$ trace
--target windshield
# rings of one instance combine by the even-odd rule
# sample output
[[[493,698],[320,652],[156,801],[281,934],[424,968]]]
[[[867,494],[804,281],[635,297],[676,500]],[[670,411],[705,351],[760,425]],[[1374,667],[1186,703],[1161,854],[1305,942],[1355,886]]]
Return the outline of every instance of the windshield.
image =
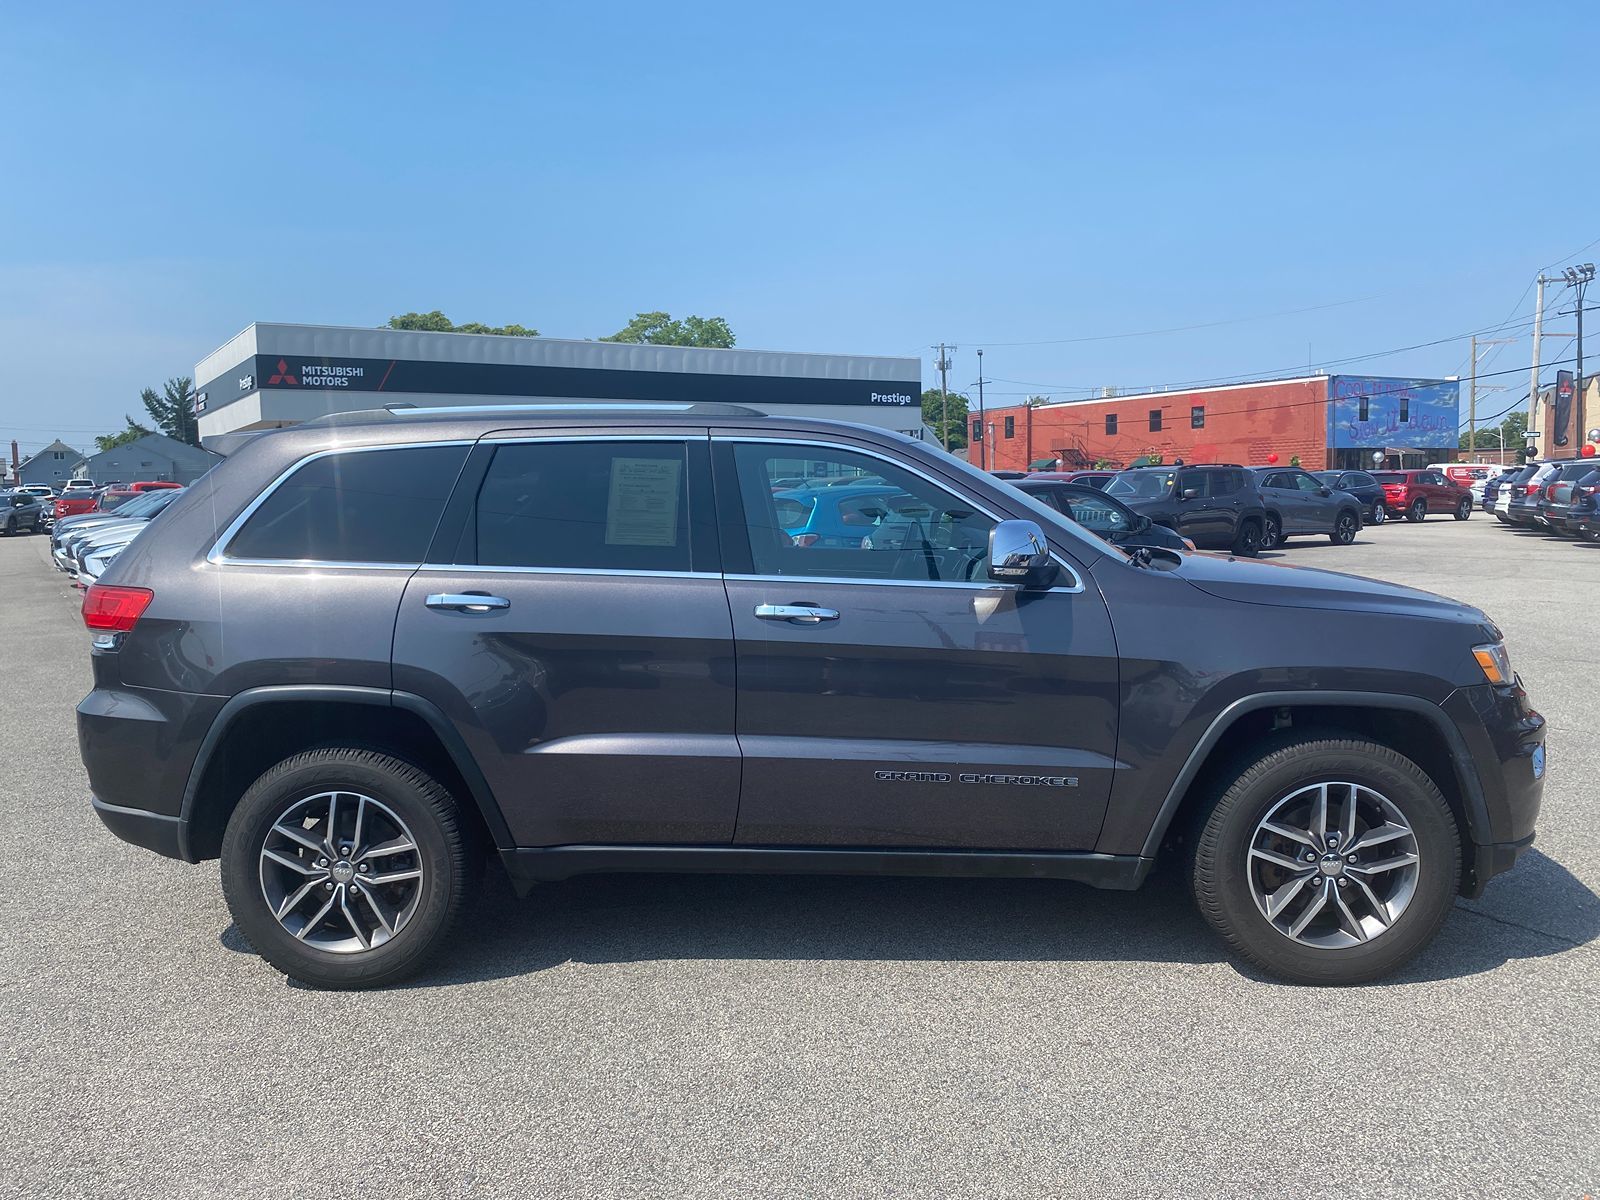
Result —
[[[1170,491],[1176,472],[1155,470],[1138,470],[1119,473],[1105,487],[1106,494],[1121,498],[1154,499],[1164,496]]]

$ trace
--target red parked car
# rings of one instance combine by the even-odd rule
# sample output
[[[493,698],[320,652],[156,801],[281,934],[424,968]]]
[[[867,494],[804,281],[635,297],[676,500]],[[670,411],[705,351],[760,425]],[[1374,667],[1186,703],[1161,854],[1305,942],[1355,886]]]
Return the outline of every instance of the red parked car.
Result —
[[[1414,522],[1422,521],[1429,513],[1453,515],[1456,520],[1467,520],[1473,511],[1473,497],[1470,489],[1453,482],[1435,468],[1397,471],[1376,471],[1371,473],[1383,489],[1385,507],[1389,514]]]

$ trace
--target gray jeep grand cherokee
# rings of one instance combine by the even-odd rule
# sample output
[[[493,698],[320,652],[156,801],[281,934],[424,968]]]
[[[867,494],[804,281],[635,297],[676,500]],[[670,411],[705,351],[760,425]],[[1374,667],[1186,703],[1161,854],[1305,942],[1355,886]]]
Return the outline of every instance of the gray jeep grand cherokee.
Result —
[[[330,988],[389,984],[445,945],[485,862],[496,857],[520,890],[585,872],[742,871],[1053,877],[1131,890],[1165,853],[1180,857],[1203,915],[1240,955],[1291,981],[1347,984],[1389,972],[1432,939],[1458,892],[1474,895],[1530,844],[1542,786],[1544,724],[1511,671],[1499,632],[1481,612],[1422,592],[1326,572],[1199,554],[1117,550],[1016,490],[923,444],[880,431],[709,405],[563,406],[346,414],[259,436],[189,490],[85,595],[96,686],[79,707],[80,744],[98,814],[119,837],[191,863],[218,857],[230,911],[260,954],[293,977]],[[858,481],[838,529],[808,530],[807,489]]]

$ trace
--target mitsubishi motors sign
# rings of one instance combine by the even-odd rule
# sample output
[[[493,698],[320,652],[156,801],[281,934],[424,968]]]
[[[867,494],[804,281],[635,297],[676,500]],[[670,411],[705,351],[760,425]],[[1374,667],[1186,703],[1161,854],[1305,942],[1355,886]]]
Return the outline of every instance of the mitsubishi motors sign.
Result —
[[[366,379],[368,366],[344,363],[298,361],[292,366],[287,358],[279,358],[266,378],[263,387],[363,387],[359,381]]]

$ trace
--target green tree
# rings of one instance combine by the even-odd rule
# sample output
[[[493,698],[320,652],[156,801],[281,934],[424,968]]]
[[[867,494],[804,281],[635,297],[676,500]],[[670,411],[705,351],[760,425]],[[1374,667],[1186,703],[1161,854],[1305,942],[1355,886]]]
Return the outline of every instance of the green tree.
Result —
[[[200,445],[194,403],[194,392],[191,379],[187,377],[173,377],[166,381],[161,395],[149,387],[142,390],[141,399],[149,415],[162,433],[186,444],[196,446]]]
[[[733,349],[736,337],[724,318],[691,316],[679,321],[665,312],[639,312],[621,331],[598,340],[613,342]]]
[[[539,337],[539,330],[515,324],[495,327],[476,322],[455,324],[441,311],[437,309],[427,313],[409,312],[390,317],[386,325],[389,329],[434,332],[456,332],[508,336]]]
[[[1469,432],[1461,432],[1458,441],[1459,449],[1500,449],[1504,437],[1504,445],[1507,450],[1521,449],[1525,442],[1527,413],[1520,410],[1509,414],[1498,426],[1480,426],[1477,431],[1476,446],[1469,446]]]
[[[948,447],[953,451],[968,445],[968,428],[969,398],[961,393],[951,390],[948,403],[949,433]],[[943,393],[938,388],[929,388],[922,393],[922,413],[924,423],[934,429],[937,439],[941,445],[945,444],[944,433],[941,423],[944,411]]]
[[[154,431],[134,421],[132,417],[125,415],[126,428],[116,433],[96,436],[95,440],[99,451],[103,452],[135,441],[150,434]]]

